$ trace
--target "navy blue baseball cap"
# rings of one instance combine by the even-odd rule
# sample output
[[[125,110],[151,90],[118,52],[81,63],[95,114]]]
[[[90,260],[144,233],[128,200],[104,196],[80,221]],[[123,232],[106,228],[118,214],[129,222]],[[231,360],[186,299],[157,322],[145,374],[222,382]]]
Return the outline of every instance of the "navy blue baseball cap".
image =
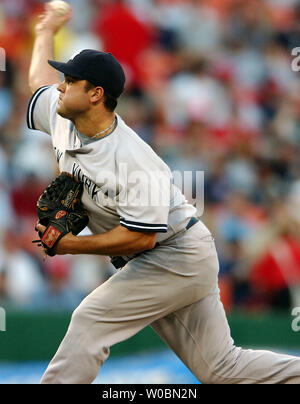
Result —
[[[121,65],[118,61],[112,54],[94,50],[86,49],[77,54],[66,63],[59,62],[48,59],[48,63],[57,70],[76,79],[83,80],[87,80],[95,86],[101,86],[107,94],[116,99],[121,95],[124,89],[125,81],[125,74]]]

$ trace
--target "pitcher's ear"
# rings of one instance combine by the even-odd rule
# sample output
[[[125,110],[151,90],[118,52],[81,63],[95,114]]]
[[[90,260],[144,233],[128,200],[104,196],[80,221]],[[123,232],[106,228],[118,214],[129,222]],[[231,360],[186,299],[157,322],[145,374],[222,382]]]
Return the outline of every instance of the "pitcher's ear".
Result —
[[[104,90],[101,86],[97,86],[90,90],[90,98],[91,102],[97,102],[101,100],[103,98],[104,94]]]

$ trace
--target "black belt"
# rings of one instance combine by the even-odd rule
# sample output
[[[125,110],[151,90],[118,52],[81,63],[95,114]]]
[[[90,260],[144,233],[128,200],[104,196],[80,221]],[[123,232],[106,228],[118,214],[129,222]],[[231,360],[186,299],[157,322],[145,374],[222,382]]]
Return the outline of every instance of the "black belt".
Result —
[[[123,258],[120,256],[116,256],[118,257],[113,257],[111,258],[111,262],[117,270],[118,269],[123,267],[131,260],[127,261]],[[192,226],[198,222],[199,222],[199,219],[195,217],[192,217],[188,223],[186,227],[186,230],[190,229]],[[155,248],[160,245],[159,242],[157,242],[154,247]],[[139,254],[132,258],[136,258]]]

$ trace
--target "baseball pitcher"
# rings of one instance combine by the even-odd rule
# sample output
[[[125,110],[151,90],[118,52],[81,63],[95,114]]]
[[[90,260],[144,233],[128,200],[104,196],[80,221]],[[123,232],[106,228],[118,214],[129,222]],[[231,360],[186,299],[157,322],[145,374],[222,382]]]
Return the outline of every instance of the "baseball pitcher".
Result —
[[[235,346],[231,336],[224,310],[219,298],[218,281],[218,258],[211,233],[196,216],[196,209],[186,201],[180,190],[173,185],[170,169],[156,154],[115,112],[118,100],[124,89],[125,77],[121,64],[111,54],[87,49],[76,54],[66,63],[53,61],[53,36],[71,17],[71,8],[67,5],[57,13],[54,2],[46,4],[46,11],[36,27],[36,35],[29,74],[29,85],[33,94],[28,109],[28,127],[48,133],[51,137],[59,168],[65,177],[74,179],[76,183],[71,183],[68,192],[76,189],[78,183],[82,184],[80,196],[80,229],[87,224],[93,235],[84,236],[76,235],[78,231],[72,231],[72,204],[65,209],[65,200],[52,186],[38,203],[42,219],[36,226],[40,244],[48,255],[61,254],[96,254],[110,256],[118,271],[86,297],[73,313],[67,333],[43,376],[41,384],[69,384],[92,383],[110,352],[110,347],[133,336],[149,324],[202,383],[225,384],[300,384],[300,358],[266,351],[244,350]],[[49,218],[45,217],[48,208]],[[57,182],[61,184],[61,176]]]

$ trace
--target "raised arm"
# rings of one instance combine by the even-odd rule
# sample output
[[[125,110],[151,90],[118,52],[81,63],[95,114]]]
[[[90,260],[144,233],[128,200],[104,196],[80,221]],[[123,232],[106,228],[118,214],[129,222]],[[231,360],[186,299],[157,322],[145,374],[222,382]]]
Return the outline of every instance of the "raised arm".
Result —
[[[71,6],[64,2],[59,2],[63,7],[59,10],[57,7],[58,1],[54,1],[45,4],[45,13],[40,17],[41,19],[35,28],[36,36],[33,49],[30,68],[29,70],[28,83],[32,93],[33,93],[39,88],[45,85],[52,85],[60,82],[59,73],[47,63],[48,58],[54,60],[54,37],[61,27],[63,27],[70,19],[72,14],[72,10]]]

